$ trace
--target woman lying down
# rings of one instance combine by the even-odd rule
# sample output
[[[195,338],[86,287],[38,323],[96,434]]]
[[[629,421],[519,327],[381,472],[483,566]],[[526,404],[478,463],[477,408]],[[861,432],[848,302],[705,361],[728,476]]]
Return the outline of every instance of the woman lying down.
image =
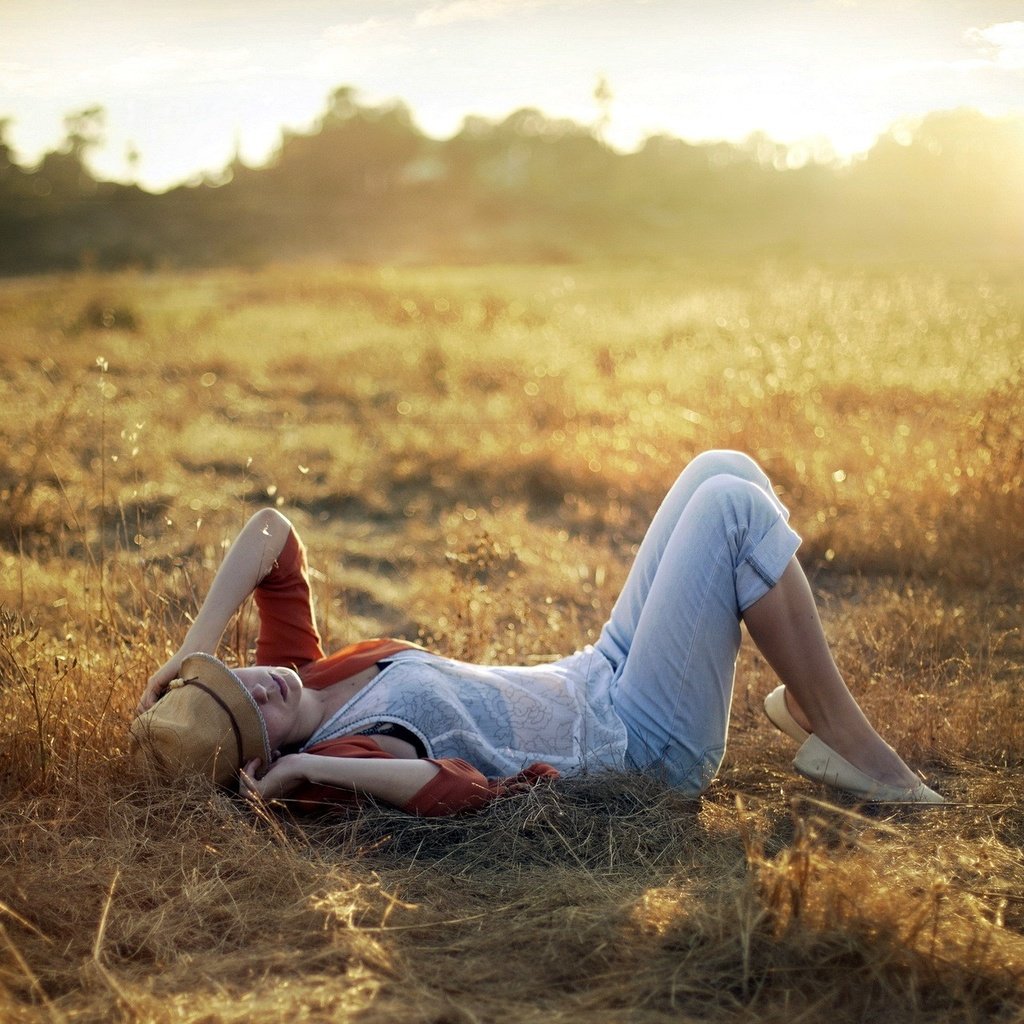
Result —
[[[681,473],[653,519],[618,599],[595,644],[552,663],[520,668],[476,665],[440,657],[411,642],[391,639],[362,640],[325,656],[315,622],[304,547],[287,518],[271,508],[256,513],[235,540],[178,652],[150,677],[131,728],[135,758],[165,775],[198,771],[252,799],[283,799],[303,809],[350,804],[364,794],[416,815],[445,815],[471,810],[542,779],[606,770],[644,772],[693,797],[714,779],[724,757],[741,622],[782,682],[764,701],[767,719],[799,745],[792,765],[798,773],[868,801],[934,803],[942,802],[878,735],[846,687],[825,639],[809,585],[794,555],[800,542],[767,477],[754,461],[735,451],[712,451],[698,456]],[[212,655],[231,617],[252,592],[260,617],[255,666],[231,670]]]

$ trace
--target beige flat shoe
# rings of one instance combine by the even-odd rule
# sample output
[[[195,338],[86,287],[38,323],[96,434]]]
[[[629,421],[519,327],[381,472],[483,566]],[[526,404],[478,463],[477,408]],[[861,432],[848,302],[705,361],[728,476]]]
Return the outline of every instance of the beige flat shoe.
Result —
[[[785,685],[780,685],[765,697],[763,704],[765,715],[776,728],[799,744],[803,744],[808,738],[810,734],[800,726],[798,722],[794,719],[787,706],[785,696]]]
[[[793,768],[803,776],[844,791],[866,801],[940,804],[945,802],[943,798],[923,783],[907,788],[878,782],[850,763],[816,736],[811,734],[800,748],[793,761]]]

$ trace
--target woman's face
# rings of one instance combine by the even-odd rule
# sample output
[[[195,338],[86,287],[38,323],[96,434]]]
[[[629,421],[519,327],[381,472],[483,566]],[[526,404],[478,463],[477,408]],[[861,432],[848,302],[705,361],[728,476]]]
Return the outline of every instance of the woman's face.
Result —
[[[258,666],[234,670],[236,675],[252,696],[263,716],[267,729],[269,744],[272,751],[277,751],[289,743],[307,738],[294,735],[298,720],[300,695],[302,691],[302,683],[297,674],[291,669]]]

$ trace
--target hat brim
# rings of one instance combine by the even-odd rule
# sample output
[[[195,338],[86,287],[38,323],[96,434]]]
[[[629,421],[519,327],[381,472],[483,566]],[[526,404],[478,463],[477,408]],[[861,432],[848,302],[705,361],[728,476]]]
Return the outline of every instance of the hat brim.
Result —
[[[199,653],[186,656],[181,665],[180,678],[155,705],[132,724],[132,734],[139,745],[140,753],[163,774],[178,774],[189,771],[199,771],[220,785],[231,785],[236,781],[239,770],[254,759],[260,760],[264,771],[271,763],[271,753],[265,721],[257,704],[238,676],[221,661],[209,654]]]

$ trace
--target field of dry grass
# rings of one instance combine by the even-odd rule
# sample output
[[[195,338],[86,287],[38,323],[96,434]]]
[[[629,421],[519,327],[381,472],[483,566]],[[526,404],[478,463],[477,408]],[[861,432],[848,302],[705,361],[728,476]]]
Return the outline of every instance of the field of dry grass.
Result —
[[[0,282],[3,439],[0,503],[0,1019],[7,1021],[351,1021],[405,1024],[591,1021],[1010,1021],[1024,1017],[1024,639],[1024,495],[1023,288],[1020,267],[795,267],[766,264],[673,270],[276,268],[251,272],[59,277]],[[425,821],[380,808],[320,823],[253,814],[204,789],[147,790],[127,773],[126,726],[144,679],[179,640],[233,534],[259,505],[282,507],[308,540],[327,644],[379,634],[414,637],[452,656],[510,663],[569,651],[595,637],[660,496],[692,454],[709,447],[741,448],[762,461],[791,510],[829,635],[852,688],[883,733],[952,803],[896,813],[847,806],[789,772],[790,749],[759,714],[772,674],[748,645],[741,655],[725,771],[698,804],[634,778],[571,779],[458,819]],[[243,661],[253,640],[253,612],[241,614],[221,653]]]

